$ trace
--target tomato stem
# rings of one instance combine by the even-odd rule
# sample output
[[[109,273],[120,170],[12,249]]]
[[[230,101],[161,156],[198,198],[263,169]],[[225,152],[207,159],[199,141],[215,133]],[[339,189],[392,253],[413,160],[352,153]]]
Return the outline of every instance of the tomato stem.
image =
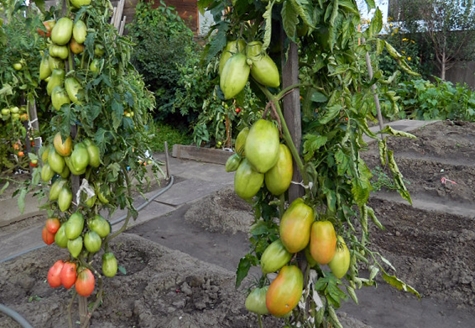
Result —
[[[107,237],[107,242],[108,242],[119,235],[126,230],[129,221],[131,216],[132,216],[132,212],[129,208],[131,207],[127,206],[128,209],[126,217],[123,225],[116,232],[112,234]],[[122,173],[124,174],[126,185],[127,191],[127,195],[129,196],[129,200],[132,196],[131,185],[130,181],[125,165],[121,164]],[[132,206],[132,204],[128,204],[131,206]]]

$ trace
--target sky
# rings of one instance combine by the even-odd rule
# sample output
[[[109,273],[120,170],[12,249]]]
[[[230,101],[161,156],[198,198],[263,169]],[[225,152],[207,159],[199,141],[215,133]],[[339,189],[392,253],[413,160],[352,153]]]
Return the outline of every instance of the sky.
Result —
[[[387,22],[388,10],[388,6],[389,0],[375,0],[376,5],[381,11],[383,15],[383,22],[385,23]],[[374,13],[374,10],[368,13],[367,7],[365,1],[363,0],[358,0],[355,2],[357,2],[362,18],[366,19],[370,19]]]

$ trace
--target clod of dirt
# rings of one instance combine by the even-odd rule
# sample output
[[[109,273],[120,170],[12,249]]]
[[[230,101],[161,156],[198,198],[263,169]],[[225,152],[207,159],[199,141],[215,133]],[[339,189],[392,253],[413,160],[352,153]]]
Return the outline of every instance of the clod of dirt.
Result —
[[[190,208],[185,215],[186,221],[197,223],[206,230],[211,232],[230,233],[235,233],[238,231],[247,232],[254,219],[252,211],[251,205],[237,196],[232,188],[225,188],[192,204]]]

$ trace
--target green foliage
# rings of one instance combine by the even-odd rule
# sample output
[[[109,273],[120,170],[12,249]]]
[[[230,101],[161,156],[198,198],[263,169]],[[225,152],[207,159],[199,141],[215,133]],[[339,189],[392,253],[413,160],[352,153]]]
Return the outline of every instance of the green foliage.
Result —
[[[150,137],[150,147],[152,151],[164,152],[164,144],[166,140],[170,151],[174,144],[189,144],[193,141],[188,130],[183,128],[177,127],[159,121],[155,121],[150,123],[148,132]]]
[[[12,111],[8,114],[0,114],[0,172],[10,173],[17,168],[27,169],[28,163],[27,156],[21,158],[17,156],[19,151],[26,152],[27,130],[23,123],[18,118],[19,114],[27,114],[27,107],[37,93],[39,85],[38,68],[41,57],[39,52],[44,50],[46,46],[45,40],[36,33],[36,28],[42,25],[37,11],[29,8],[21,11],[13,11],[12,7],[8,7],[7,13],[8,19],[3,22],[0,27],[0,43],[5,42],[1,45],[0,58],[0,110]],[[39,102],[36,107],[40,117],[45,117],[47,122],[50,115],[45,114],[45,107]],[[12,109],[19,108],[20,112],[14,115]],[[14,64],[20,65],[22,69],[16,70]],[[12,148],[14,144],[18,145],[18,149]],[[27,132],[33,134],[33,130]]]
[[[170,118],[176,109],[174,105],[176,88],[179,88],[179,81],[181,77],[181,73],[178,67],[197,57],[196,50],[197,46],[193,39],[193,33],[173,8],[166,6],[162,0],[158,8],[152,9],[153,3],[140,1],[136,7],[136,13],[133,21],[127,28],[132,39],[135,44],[132,59],[134,65],[143,77],[146,84],[155,94],[157,108],[155,115],[158,119]]]
[[[224,101],[219,85],[219,78],[217,72],[217,59],[213,58],[210,62],[201,61],[196,57],[190,57],[184,64],[178,65],[178,69],[180,76],[175,94],[174,110],[180,113],[192,127],[193,142],[198,146],[210,145],[219,147],[224,146],[227,139],[226,122],[228,118],[230,131],[233,136],[237,135],[237,129],[240,130],[243,126],[248,126],[258,119],[256,113],[260,104],[249,87],[246,87],[242,97],[236,101]],[[204,53],[198,52],[199,56]]]
[[[424,120],[443,120],[448,119],[452,120],[475,121],[475,92],[466,85],[460,84],[454,84],[448,81],[443,81],[436,78],[434,83],[426,80],[420,79],[405,81],[398,84],[397,94],[400,96],[400,107],[404,109],[405,114],[409,118]]]

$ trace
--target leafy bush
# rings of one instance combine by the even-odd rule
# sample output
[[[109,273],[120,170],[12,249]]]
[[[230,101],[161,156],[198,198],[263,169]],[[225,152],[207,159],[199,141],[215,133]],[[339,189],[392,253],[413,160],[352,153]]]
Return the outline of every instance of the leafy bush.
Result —
[[[176,91],[175,108],[188,117],[189,122],[193,121],[193,142],[198,146],[202,146],[206,145],[219,147],[226,146],[225,142],[227,138],[226,120],[228,120],[230,135],[236,135],[238,130],[235,125],[239,122],[244,125],[250,125],[258,118],[254,114],[257,110],[256,100],[249,87],[245,89],[244,97],[237,102],[230,100],[224,102],[221,92],[218,87],[219,83],[219,79],[216,66],[216,60],[213,60],[206,65],[206,64],[195,59],[191,59],[186,62],[186,65],[180,66],[181,78],[179,82],[179,87]]]
[[[127,27],[132,40],[136,43],[132,57],[133,64],[142,75],[149,89],[155,93],[157,108],[155,116],[160,119],[168,119],[173,118],[175,112],[174,97],[182,73],[176,68],[189,60],[196,57],[196,44],[193,39],[193,33],[172,7],[167,7],[165,3],[161,0],[159,8],[153,9],[153,2],[146,3],[142,1],[137,4],[135,16],[133,22]]]
[[[405,113],[410,118],[425,120],[445,119],[471,121],[475,121],[475,92],[470,89],[467,85],[456,84],[436,78],[435,83],[422,79],[412,80],[399,83],[397,93]]]

